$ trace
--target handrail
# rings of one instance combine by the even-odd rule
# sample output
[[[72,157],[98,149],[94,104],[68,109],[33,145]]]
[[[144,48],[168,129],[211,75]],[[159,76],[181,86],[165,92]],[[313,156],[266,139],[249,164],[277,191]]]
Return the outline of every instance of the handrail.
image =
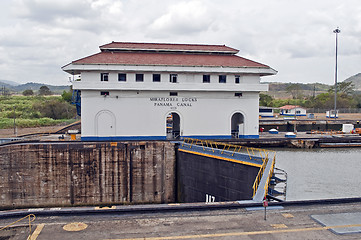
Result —
[[[5,229],[19,222],[24,219],[29,218],[29,234],[28,239],[30,239],[31,233],[31,222],[33,222],[36,218],[37,217],[33,214],[30,214],[26,216],[6,226],[1,228],[0,231]]]
[[[206,140],[195,139],[191,138],[184,138],[183,141],[182,147],[183,147],[185,142],[190,145],[190,149],[194,145],[198,145],[202,146],[204,152],[208,150],[204,148],[206,147],[209,148],[214,154],[215,150],[213,149],[219,149],[222,155],[223,154],[227,151],[231,150],[231,148],[234,149],[231,154],[232,157],[238,148],[238,153],[242,150],[246,152],[249,157],[251,161],[254,156],[258,156],[262,159],[263,163],[267,157],[266,150],[258,148],[253,148],[242,146],[225,143]],[[270,152],[275,152],[273,151],[267,150],[268,154]],[[262,155],[262,151],[266,155],[264,156]],[[257,153],[258,150],[258,155]]]
[[[263,162],[253,184],[253,198],[257,191],[265,169],[268,163],[270,156],[270,152],[274,153],[273,156],[272,165],[268,173],[268,177],[266,183],[264,187],[266,197],[266,193],[267,195],[270,180],[273,175],[275,163],[275,158],[276,156],[275,151],[267,150],[258,148],[248,147],[219,142],[215,142],[207,140],[203,140],[190,138],[184,138],[182,146],[186,143],[190,145],[190,149],[194,145],[199,145],[203,147],[203,151],[212,151],[214,154],[215,150],[213,149],[219,149],[221,154],[227,154],[232,147],[233,150],[228,155],[234,156],[235,152],[240,153],[241,150],[248,155],[249,159],[252,160],[252,157],[257,156],[257,151],[259,155]]]
[[[268,192],[269,184],[270,180],[272,177],[274,172],[275,162],[275,157],[274,157],[272,165],[270,169],[266,183],[264,187],[265,193],[264,198],[265,198]]]
[[[252,198],[254,197],[258,189],[259,184],[263,175],[265,169],[268,162],[268,158],[266,158],[261,167],[257,175],[252,188],[253,188],[253,193]]]

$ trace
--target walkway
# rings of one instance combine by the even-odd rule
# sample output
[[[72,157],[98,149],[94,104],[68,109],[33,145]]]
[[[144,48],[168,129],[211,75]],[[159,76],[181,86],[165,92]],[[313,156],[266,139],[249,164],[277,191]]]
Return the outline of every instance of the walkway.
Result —
[[[67,239],[133,240],[198,239],[242,239],[246,240],[269,239],[291,240],[296,239],[361,239],[361,198],[350,201],[346,200],[318,201],[314,202],[310,201],[287,203],[272,205],[267,210],[266,221],[264,217],[264,209],[260,204],[249,206],[229,207],[234,203],[194,204],[180,204],[141,206],[129,206],[131,208],[140,210],[145,207],[152,211],[137,211],[125,213],[120,211],[128,206],[115,206],[111,208],[105,208],[98,210],[93,209],[93,213],[72,214],[62,215],[60,209],[52,213],[42,214],[38,213],[33,228],[33,240],[41,240],[50,239],[54,240]],[[10,233],[14,236],[19,236],[26,231],[26,221],[22,227],[14,228],[6,232],[0,232],[0,236],[6,238]],[[12,219],[0,217],[0,227],[8,224]],[[202,206],[207,207],[202,210],[190,208],[197,206]],[[222,205],[224,208],[213,209],[213,207]],[[179,211],[175,211],[176,208],[184,208]],[[170,209],[164,211],[165,207]],[[35,212],[31,210],[26,213]]]

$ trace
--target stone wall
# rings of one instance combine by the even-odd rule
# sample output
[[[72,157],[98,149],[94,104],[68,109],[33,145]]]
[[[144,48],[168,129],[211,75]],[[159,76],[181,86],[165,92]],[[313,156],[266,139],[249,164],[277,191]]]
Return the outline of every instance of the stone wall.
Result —
[[[0,146],[0,192],[1,208],[48,206],[86,205],[144,203],[166,203],[175,201],[175,156],[174,143],[158,141],[156,142],[117,142],[113,143],[107,142],[77,142],[67,143],[63,142],[41,143],[23,143]]]

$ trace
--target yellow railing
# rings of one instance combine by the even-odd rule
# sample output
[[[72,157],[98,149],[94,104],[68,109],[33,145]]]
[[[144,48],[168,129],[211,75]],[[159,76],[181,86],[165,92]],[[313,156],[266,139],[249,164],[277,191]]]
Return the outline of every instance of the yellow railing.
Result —
[[[265,168],[268,163],[269,159],[267,158],[262,165],[260,169],[253,185],[253,197],[255,196],[256,192],[258,189],[260,181],[264,173]],[[266,197],[266,196],[268,192],[269,184],[270,180],[272,177],[274,172],[275,162],[275,158],[276,156],[274,154],[272,165],[268,173],[268,177],[266,183],[264,187],[265,193],[264,197]]]
[[[232,157],[236,153],[241,153],[247,154],[250,160],[252,160],[252,157],[256,157],[258,156],[262,159],[263,163],[257,175],[253,185],[253,198],[258,188],[259,184],[270,157],[272,159],[271,153],[273,156],[273,161],[272,166],[268,174],[268,178],[265,187],[264,185],[265,193],[267,195],[270,180],[273,175],[276,153],[273,151],[263,149],[248,147],[238,145],[234,145],[226,143],[210,141],[208,140],[204,140],[189,138],[184,138],[182,146],[184,146],[184,143],[189,144],[191,149],[193,145],[202,146],[203,150],[204,151],[208,150],[214,153],[214,149],[218,149],[221,150],[221,154],[229,153]]]
[[[247,154],[250,160],[252,160],[252,157],[259,157],[262,159],[263,163],[267,157],[268,159],[268,153],[273,151],[267,151],[263,149],[248,147],[219,142],[189,138],[185,138],[184,137],[182,147],[185,143],[190,145],[191,149],[193,145],[202,146],[204,152],[208,150],[214,152],[215,149],[221,150],[221,154],[230,154],[230,156],[234,156],[235,153],[242,153],[240,152]],[[208,149],[205,148],[207,147]]]
[[[268,177],[266,183],[264,187],[265,193],[264,198],[265,198],[268,192],[268,190],[271,178],[272,178],[274,172],[275,162],[275,155],[273,161],[273,162],[269,172],[268,175]]]
[[[311,134],[327,134],[332,135],[339,134],[343,134],[343,132],[341,131],[331,130],[323,131],[315,130],[311,130]]]
[[[30,214],[26,216],[6,226],[1,228],[0,231],[5,229],[27,218],[28,218],[29,226],[29,235],[27,239],[30,239],[31,235],[31,222],[33,222],[36,218],[37,217],[33,214]]]
[[[253,185],[253,193],[252,197],[254,197],[258,188],[259,184],[264,172],[266,166],[268,162],[268,158],[266,158],[266,159],[263,163],[257,175]]]

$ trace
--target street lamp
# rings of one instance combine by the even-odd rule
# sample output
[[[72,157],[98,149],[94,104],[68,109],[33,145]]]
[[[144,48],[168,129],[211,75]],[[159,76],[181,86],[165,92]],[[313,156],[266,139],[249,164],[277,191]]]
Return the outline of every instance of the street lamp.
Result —
[[[337,76],[338,60],[338,34],[341,32],[339,28],[338,27],[333,31],[336,35],[336,50],[335,55],[336,59],[335,64],[335,88],[334,105],[334,118],[336,122],[337,101]]]

